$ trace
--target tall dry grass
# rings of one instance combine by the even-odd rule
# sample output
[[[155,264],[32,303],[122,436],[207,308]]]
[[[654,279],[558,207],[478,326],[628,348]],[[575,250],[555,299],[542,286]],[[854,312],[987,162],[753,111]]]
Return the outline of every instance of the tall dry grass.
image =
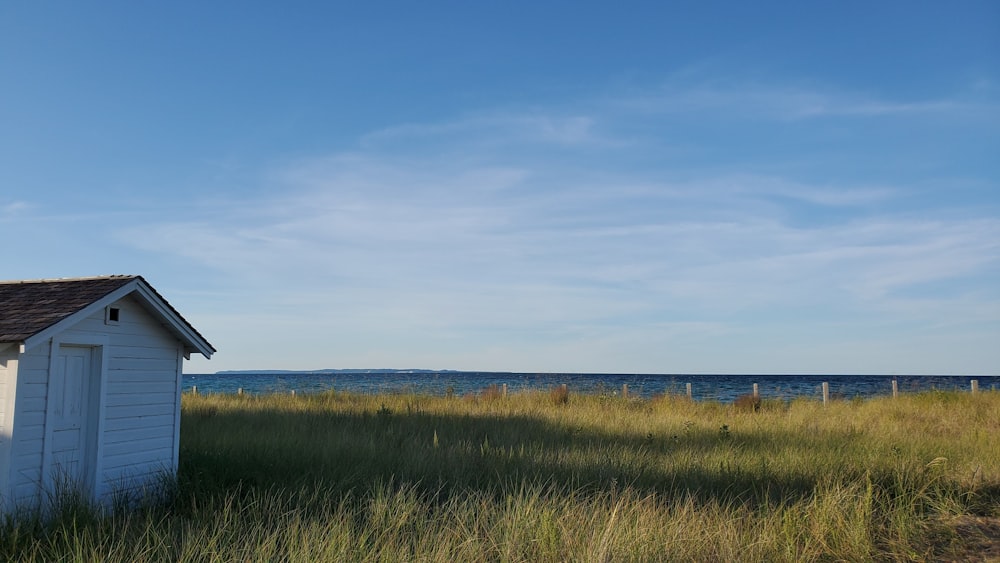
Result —
[[[67,502],[51,521],[24,517],[5,521],[0,557],[12,560],[207,561],[569,561],[745,561],[914,560],[962,555],[966,540],[948,523],[967,516],[1000,517],[1000,395],[937,392],[852,402],[764,401],[752,410],[670,396],[651,401],[581,394],[559,403],[547,392],[455,398],[402,395],[362,396],[332,392],[309,396],[186,396],[183,404],[181,467],[166,503],[151,503],[103,517],[79,502]]]

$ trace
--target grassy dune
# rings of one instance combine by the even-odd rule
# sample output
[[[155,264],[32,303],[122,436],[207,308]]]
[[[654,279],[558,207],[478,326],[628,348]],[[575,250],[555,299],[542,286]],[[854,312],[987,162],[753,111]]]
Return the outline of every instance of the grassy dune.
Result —
[[[162,502],[150,498],[138,508],[102,517],[78,503],[67,502],[51,523],[25,518],[5,522],[0,558],[13,560],[212,561],[568,561],[829,561],[964,559],[1000,549],[996,529],[1000,507],[1000,393],[931,393],[823,405],[810,401],[763,403],[758,411],[671,397],[649,401],[572,394],[566,404],[546,392],[523,393],[502,400],[495,391],[472,399],[398,395],[364,396],[330,392],[312,396],[185,396],[183,408],[180,474]]]

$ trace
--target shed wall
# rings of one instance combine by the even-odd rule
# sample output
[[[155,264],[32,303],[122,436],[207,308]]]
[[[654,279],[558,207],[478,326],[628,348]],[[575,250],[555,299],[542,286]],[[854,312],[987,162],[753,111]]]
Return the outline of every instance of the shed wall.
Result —
[[[175,442],[179,428],[175,423],[180,406],[179,385],[182,358],[177,340],[133,298],[126,297],[111,305],[121,311],[118,324],[106,324],[103,310],[97,312],[57,336],[61,343],[85,342],[96,335],[106,337],[108,342],[106,376],[103,389],[104,418],[99,451],[98,496],[140,489],[145,484],[158,479],[164,472],[174,474],[177,462]],[[49,344],[39,346],[22,356],[22,372],[18,389],[11,488],[16,502],[31,502],[38,494],[41,472],[49,358]]]

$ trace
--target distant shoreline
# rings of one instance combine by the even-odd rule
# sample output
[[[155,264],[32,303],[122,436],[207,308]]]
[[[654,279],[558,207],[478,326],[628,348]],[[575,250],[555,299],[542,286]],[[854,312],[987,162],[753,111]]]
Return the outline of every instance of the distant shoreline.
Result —
[[[210,373],[184,373],[185,376],[209,375],[213,376],[280,375],[397,374],[462,374],[485,375],[523,375],[552,376],[567,375],[620,377],[625,376],[648,377],[755,377],[862,377],[904,377],[908,378],[919,377],[1000,377],[1000,374],[956,374],[942,373],[930,374],[884,373],[845,374],[841,373],[797,373],[793,372],[781,373],[658,373],[636,372],[580,372],[512,371],[436,369],[360,368],[325,368],[316,370],[223,370]]]

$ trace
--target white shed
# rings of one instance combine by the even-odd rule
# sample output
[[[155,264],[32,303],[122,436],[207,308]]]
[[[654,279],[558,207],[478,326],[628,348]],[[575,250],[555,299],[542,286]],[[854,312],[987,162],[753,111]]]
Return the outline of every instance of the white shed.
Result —
[[[138,490],[176,472],[179,448],[182,362],[194,352],[210,357],[216,349],[140,276],[107,276],[88,278],[0,282],[0,507],[6,510],[19,506],[39,506],[49,493],[69,484],[100,503],[119,493]]]

